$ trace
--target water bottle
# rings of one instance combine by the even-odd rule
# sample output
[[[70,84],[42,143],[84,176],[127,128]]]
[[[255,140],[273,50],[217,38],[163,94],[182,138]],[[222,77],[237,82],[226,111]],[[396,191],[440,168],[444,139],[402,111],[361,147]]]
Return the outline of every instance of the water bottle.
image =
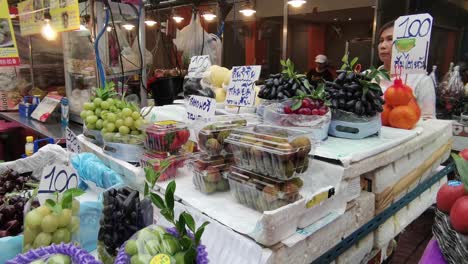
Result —
[[[64,97],[63,97],[61,101],[61,123],[62,127],[64,127],[68,126],[69,118],[69,103],[68,98]]]

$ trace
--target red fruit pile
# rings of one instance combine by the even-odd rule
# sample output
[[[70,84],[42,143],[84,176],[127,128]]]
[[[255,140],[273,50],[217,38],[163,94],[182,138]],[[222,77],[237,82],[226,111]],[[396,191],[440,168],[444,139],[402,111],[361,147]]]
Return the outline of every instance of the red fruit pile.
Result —
[[[329,109],[324,103],[322,100],[314,100],[309,98],[305,98],[303,99],[302,100],[301,105],[298,109],[292,110],[292,106],[290,105],[285,105],[283,111],[284,109],[284,113],[289,114],[310,115],[317,115],[322,116],[328,113]]]

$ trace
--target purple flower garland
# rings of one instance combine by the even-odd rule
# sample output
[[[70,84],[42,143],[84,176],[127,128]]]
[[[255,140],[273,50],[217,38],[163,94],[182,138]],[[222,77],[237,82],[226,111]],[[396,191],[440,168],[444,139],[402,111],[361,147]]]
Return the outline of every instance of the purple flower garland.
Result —
[[[209,263],[208,258],[208,254],[205,246],[200,244],[197,248],[197,251],[196,264],[207,264]],[[130,257],[125,251],[125,243],[119,250],[117,257],[116,256],[115,264],[129,264],[130,262]],[[176,229],[177,228],[166,228],[167,233],[177,238],[179,237],[179,235]],[[189,231],[188,230],[188,235],[191,239],[195,239],[194,238],[193,234]]]
[[[87,264],[101,264],[103,263],[97,260],[85,250],[70,243],[68,244],[61,243],[60,245],[54,244],[50,246],[31,250],[23,254],[18,255],[14,259],[6,261],[6,264],[28,264],[33,261],[40,259],[44,257],[51,256],[57,254],[62,254],[71,257],[72,263]]]

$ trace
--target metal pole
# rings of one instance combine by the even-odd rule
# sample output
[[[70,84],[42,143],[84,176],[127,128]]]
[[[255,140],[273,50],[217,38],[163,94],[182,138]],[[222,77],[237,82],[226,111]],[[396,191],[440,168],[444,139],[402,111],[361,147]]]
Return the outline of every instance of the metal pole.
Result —
[[[377,19],[379,7],[379,0],[376,0],[375,3],[374,15],[373,24],[372,40],[371,47],[371,51],[370,64],[368,65],[372,66],[374,64],[375,50],[376,41],[377,35],[376,37],[377,21],[378,21]],[[380,37],[379,35],[378,37]]]
[[[30,64],[30,71],[31,79],[32,89],[36,88],[35,87],[34,75],[33,64],[33,58],[32,41],[31,37],[32,36],[28,37],[29,50]]]
[[[147,71],[146,67],[145,60],[146,42],[145,33],[146,28],[144,23],[146,14],[144,8],[142,8],[141,13],[139,24],[139,32],[138,32],[140,40],[140,46],[141,50],[143,53],[141,64],[142,69],[141,72],[140,96],[141,100],[141,107],[143,107],[147,106],[147,91],[143,88],[143,84],[146,84],[147,76]]]
[[[284,0],[284,4],[283,21],[283,39],[282,56],[283,60],[286,60],[287,58],[287,50],[288,32],[288,0]]]

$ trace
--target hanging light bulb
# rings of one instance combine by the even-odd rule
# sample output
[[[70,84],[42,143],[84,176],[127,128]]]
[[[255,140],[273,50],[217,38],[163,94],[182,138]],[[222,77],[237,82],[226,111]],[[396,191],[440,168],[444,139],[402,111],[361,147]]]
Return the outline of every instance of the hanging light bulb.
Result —
[[[210,10],[208,11],[203,13],[202,16],[206,21],[213,21],[217,16]]]
[[[148,15],[145,20],[145,24],[150,27],[151,27],[157,24],[157,23],[153,17],[152,15]]]
[[[179,15],[175,14],[174,13],[173,17],[172,17],[175,22],[178,23],[182,22],[184,19],[184,18]]]
[[[51,16],[49,12],[45,12],[44,15],[44,21],[45,23],[41,31],[42,36],[47,40],[51,41],[56,39],[57,37],[57,32],[52,28],[50,24]]]
[[[112,31],[112,27],[111,26],[107,26],[106,30],[107,32],[111,32]]]
[[[250,1],[246,1],[248,2],[242,6],[239,12],[245,16],[249,17],[256,13],[256,11],[253,7],[253,6]]]
[[[131,24],[123,24],[122,27],[127,30],[129,31],[134,29],[132,28],[135,28],[135,25]]]
[[[298,8],[305,4],[307,2],[304,0],[289,0],[288,3],[290,5],[295,8]]]

